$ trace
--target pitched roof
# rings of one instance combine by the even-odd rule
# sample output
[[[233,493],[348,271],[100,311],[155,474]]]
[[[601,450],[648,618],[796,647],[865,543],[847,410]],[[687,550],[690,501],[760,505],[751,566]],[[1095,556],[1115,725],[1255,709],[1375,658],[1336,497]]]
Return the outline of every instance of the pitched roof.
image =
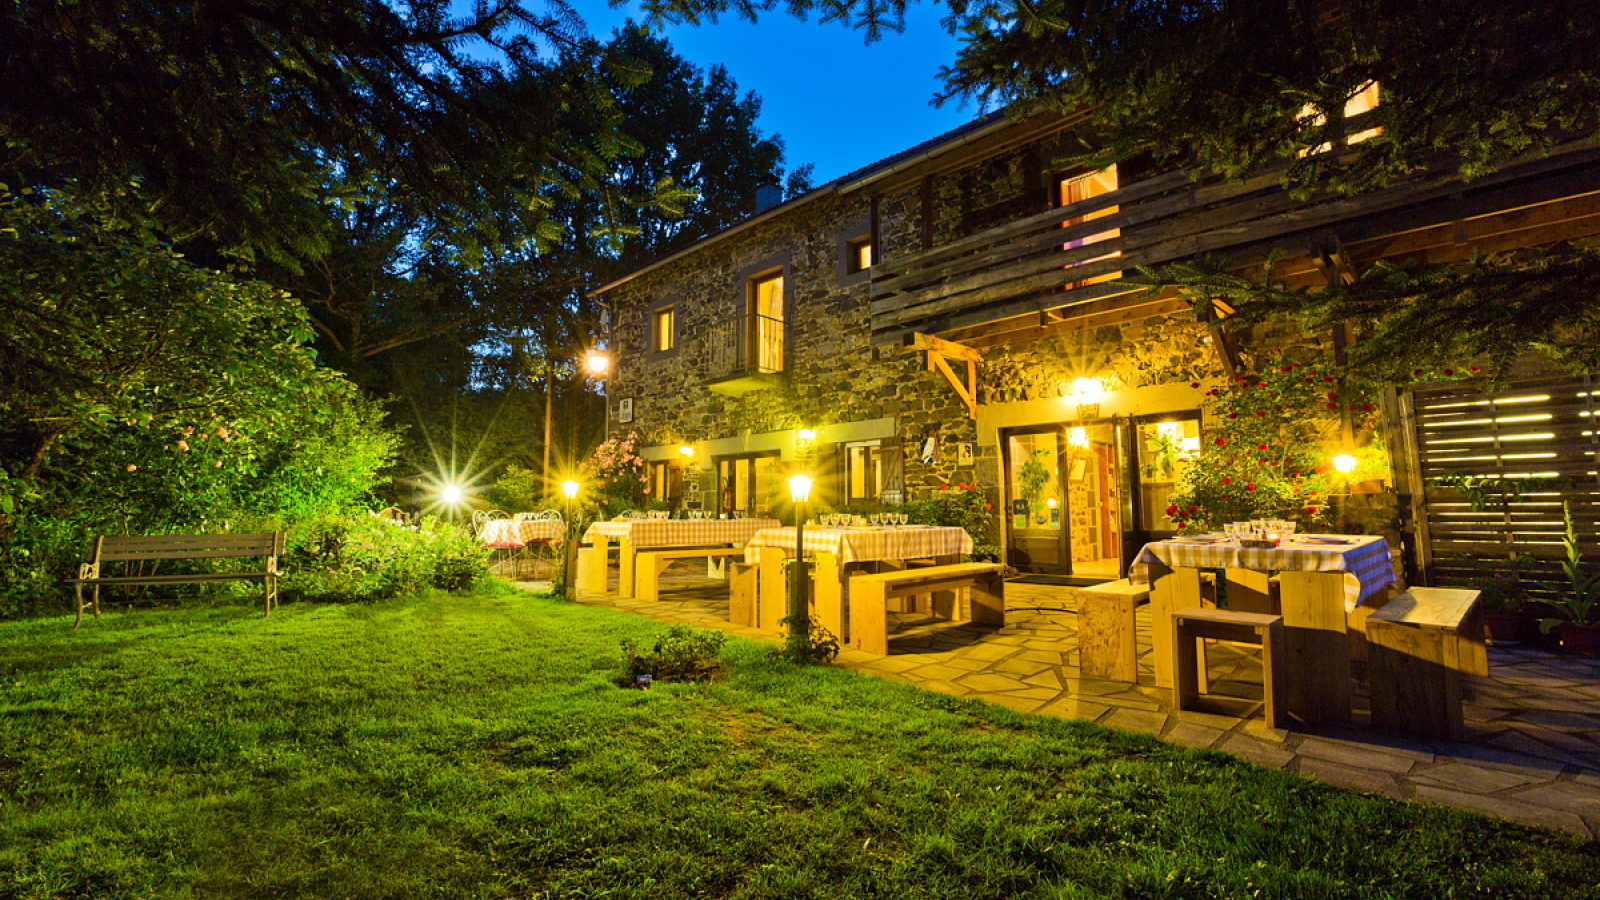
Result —
[[[1003,126],[1006,120],[1005,111],[995,111],[863,167],[750,216],[698,241],[691,245],[654,261],[589,292],[588,296],[597,297],[618,286],[723,239],[742,232],[784,213],[829,195],[842,193],[862,187],[886,175]]]

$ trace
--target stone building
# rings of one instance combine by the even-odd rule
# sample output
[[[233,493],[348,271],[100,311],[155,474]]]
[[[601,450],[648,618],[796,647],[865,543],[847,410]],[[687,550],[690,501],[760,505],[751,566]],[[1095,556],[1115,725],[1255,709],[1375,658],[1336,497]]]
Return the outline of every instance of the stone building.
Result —
[[[1115,578],[1143,542],[1172,533],[1167,498],[1202,434],[1203,391],[1275,352],[1310,356],[1332,349],[1348,335],[1306,333],[1288,324],[1228,329],[1223,308],[1200,311],[1173,296],[1137,291],[1117,279],[1123,271],[1215,254],[1242,268],[1278,253],[1275,273],[1292,285],[1326,283],[1379,259],[1452,260],[1472,253],[1600,233],[1593,195],[1600,179],[1593,147],[1573,147],[1464,185],[1448,173],[1428,173],[1367,196],[1296,199],[1280,189],[1276,170],[1239,185],[1175,172],[1077,170],[1057,164],[1074,138],[1074,118],[1050,114],[1019,121],[991,115],[795,198],[759,210],[745,221],[595,290],[593,296],[609,310],[615,370],[607,389],[612,433],[638,433],[655,499],[724,513],[782,510],[782,475],[798,469],[818,475],[823,508],[863,510],[921,497],[948,484],[976,483],[1002,515],[994,540],[1018,569],[1084,580]],[[1397,532],[1417,515],[1417,470],[1392,473],[1383,489],[1339,498],[1346,527]],[[1397,396],[1390,396],[1391,427],[1411,429]],[[1179,450],[1176,460],[1158,458],[1162,447]]]

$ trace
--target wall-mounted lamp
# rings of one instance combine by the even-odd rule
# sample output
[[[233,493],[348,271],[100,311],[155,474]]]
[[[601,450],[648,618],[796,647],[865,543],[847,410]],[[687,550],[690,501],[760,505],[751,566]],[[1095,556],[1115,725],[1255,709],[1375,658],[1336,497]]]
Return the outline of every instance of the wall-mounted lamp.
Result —
[[[798,439],[802,441],[809,441],[814,440],[816,436],[816,432],[811,429],[800,429],[797,433]]]
[[[679,445],[678,450],[679,454],[684,457],[694,457],[695,451],[693,447],[689,445]]]
[[[585,356],[585,369],[592,375],[599,377],[607,375],[610,365],[610,359],[604,352],[592,351]]]
[[[1071,398],[1077,403],[1077,417],[1081,419],[1090,419],[1099,417],[1100,400],[1105,392],[1104,383],[1101,379],[1084,377],[1076,379],[1071,384]]]
[[[1335,469],[1342,474],[1347,474],[1353,471],[1357,466],[1357,461],[1355,457],[1347,454],[1341,454],[1332,458],[1332,463]]]

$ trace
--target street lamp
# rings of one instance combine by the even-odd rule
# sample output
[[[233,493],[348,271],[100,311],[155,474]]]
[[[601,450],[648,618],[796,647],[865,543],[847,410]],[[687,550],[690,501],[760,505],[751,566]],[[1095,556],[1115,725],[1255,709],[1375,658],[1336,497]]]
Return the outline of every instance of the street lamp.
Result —
[[[574,557],[576,553],[573,516],[573,503],[578,493],[580,486],[578,482],[569,480],[562,483],[561,488],[566,499],[563,531],[564,535],[563,571],[562,576],[562,596],[566,599],[572,599],[574,578]]]
[[[790,631],[790,642],[797,650],[809,651],[809,623],[806,589],[808,583],[805,565],[804,528],[812,479],[807,475],[802,474],[791,477],[788,482],[794,509],[796,528],[796,555],[794,564],[789,613]]]

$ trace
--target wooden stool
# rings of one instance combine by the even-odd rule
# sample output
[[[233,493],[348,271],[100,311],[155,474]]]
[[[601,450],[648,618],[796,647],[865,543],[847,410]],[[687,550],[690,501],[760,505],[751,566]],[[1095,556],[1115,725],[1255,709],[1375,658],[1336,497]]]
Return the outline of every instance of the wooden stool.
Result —
[[[733,624],[747,626],[756,626],[756,598],[758,587],[758,567],[754,564],[738,561],[728,561],[727,566],[730,594],[729,621]]]
[[[1149,585],[1132,583],[1125,579],[1078,589],[1077,602],[1079,661],[1082,677],[1138,683],[1135,611],[1138,605],[1149,601],[1150,593]]]
[[[1283,654],[1283,629],[1281,616],[1212,609],[1190,608],[1177,611],[1172,615],[1172,670],[1174,674],[1174,707],[1181,710],[1191,704],[1206,687],[1204,650],[1199,641],[1203,639],[1222,640],[1261,646],[1264,693],[1264,712],[1266,724],[1276,729],[1286,718],[1282,706],[1285,695],[1273,662]]]
[[[1372,723],[1375,728],[1409,732],[1425,736],[1461,740],[1465,735],[1460,674],[1487,675],[1487,658],[1477,606],[1481,593],[1475,590],[1413,587],[1373,613],[1366,621],[1370,668]]]

